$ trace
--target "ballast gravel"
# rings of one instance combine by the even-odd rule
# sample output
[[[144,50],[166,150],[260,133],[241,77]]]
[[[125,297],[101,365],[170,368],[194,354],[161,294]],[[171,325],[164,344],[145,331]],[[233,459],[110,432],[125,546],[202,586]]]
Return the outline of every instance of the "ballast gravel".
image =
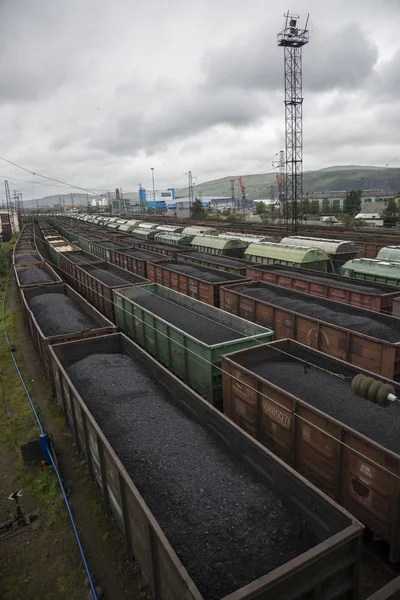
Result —
[[[400,406],[391,402],[388,407],[384,407],[354,395],[351,390],[351,379],[345,380],[309,365],[305,368],[305,361],[296,361],[286,358],[268,362],[260,360],[250,364],[246,361],[246,368],[276,385],[349,426],[385,447],[399,454],[400,450]]]
[[[162,267],[168,268],[208,282],[213,282],[230,281],[240,279],[240,276],[228,273],[222,271],[218,274],[210,272],[207,268],[203,267],[198,267],[193,265],[177,263],[162,263]]]
[[[206,252],[199,252],[193,251],[195,252],[190,252],[189,257],[207,261],[221,265],[234,267],[239,268],[246,268],[246,265],[243,265],[243,263],[232,258],[224,256],[210,254]]]
[[[382,288],[375,287],[353,283],[353,281],[342,281],[328,278],[328,277],[309,275],[305,273],[304,274],[296,272],[296,273],[282,269],[274,269],[271,273],[279,273],[279,274],[306,280],[330,285],[341,288],[348,289],[357,290],[368,293],[374,293],[382,295],[389,292]],[[394,291],[393,286],[387,286],[390,290]]]
[[[50,336],[66,334],[98,328],[98,326],[92,316],[85,312],[83,310],[76,301],[63,294],[53,293],[49,293],[33,297],[28,302],[29,307],[32,311],[40,328],[45,336]]]
[[[33,262],[41,262],[42,260],[38,254],[34,253],[35,254],[29,254],[19,255],[15,257],[15,263],[17,264],[21,264]]]
[[[21,285],[27,285],[37,283],[53,282],[56,281],[56,278],[44,268],[25,268],[18,271],[18,277]]]
[[[279,292],[267,287],[261,287],[255,288],[247,287],[240,290],[242,294],[262,300],[298,313],[354,331],[389,342],[396,342],[400,341],[400,321],[393,319],[393,324],[389,325],[384,322],[385,316],[377,314],[369,317],[362,316],[354,312],[357,309],[344,304],[337,309],[329,308],[323,304],[324,300],[318,298],[312,299],[300,294],[296,297],[289,296],[285,287]],[[291,291],[290,294],[296,293]]]
[[[94,277],[107,285],[112,287],[115,286],[126,286],[132,283],[103,269],[98,269],[94,268],[86,271]]]
[[[232,456],[216,435],[196,422],[178,407],[171,396],[154,380],[144,365],[122,354],[95,354],[75,363],[65,370],[107,438],[163,530],[175,551],[206,600],[217,600],[267,573],[309,549],[318,543],[300,514],[257,477],[256,473]]]
[[[152,295],[144,295],[135,299],[134,302],[153,313],[162,319],[184,331],[188,334],[205,343],[211,345],[242,338],[246,336],[245,335],[223,325],[169,300]]]

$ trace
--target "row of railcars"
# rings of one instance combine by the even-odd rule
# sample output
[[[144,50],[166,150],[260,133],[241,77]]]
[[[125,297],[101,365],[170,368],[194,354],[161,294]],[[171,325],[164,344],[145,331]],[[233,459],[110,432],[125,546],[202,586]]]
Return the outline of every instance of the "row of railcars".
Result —
[[[129,285],[112,292],[118,315],[128,320],[123,329],[144,326],[131,337],[141,336],[144,345],[152,335],[168,340],[148,348],[159,360],[155,359],[124,333],[113,333],[113,324],[103,316],[110,330],[104,335],[96,335],[97,322],[87,322],[85,330],[59,334],[78,336],[65,342],[45,334],[46,322],[39,319],[38,308],[26,297],[32,328],[48,339],[47,351],[51,364],[47,374],[55,389],[57,400],[76,439],[78,449],[86,456],[90,474],[101,486],[106,511],[114,514],[124,533],[128,554],[137,560],[156,599],[216,600],[231,597],[239,600],[286,597],[297,600],[309,597],[320,600],[328,596],[340,599],[356,598],[358,589],[362,526],[354,517],[229,419],[210,402],[222,402],[221,395],[206,401],[185,382],[185,372],[195,370],[199,361],[212,362],[207,378],[214,394],[217,371],[215,361],[223,360],[217,339],[222,339],[223,351],[240,350],[271,340],[272,332],[186,296],[159,287],[159,296],[149,285]],[[40,286],[28,292],[35,298],[62,296],[61,290],[49,290],[61,286],[80,298],[77,311],[90,304],[65,283],[47,287]],[[63,253],[79,268],[97,263],[86,254]],[[52,320],[58,314],[58,324],[72,324],[50,303],[46,306]],[[164,356],[170,367],[177,356],[181,377],[176,376],[162,364]],[[193,317],[177,321],[177,315],[184,310]],[[161,310],[151,310],[149,303],[156,299]],[[126,290],[140,292],[132,298],[126,298]],[[215,340],[201,340],[205,332],[212,334]],[[123,306],[115,301],[117,297],[130,301]],[[187,346],[187,340],[195,338],[199,343]],[[141,312],[134,312],[130,302],[140,307]],[[150,315],[159,317],[157,324],[151,322]],[[198,358],[188,361],[188,353]],[[162,329],[169,322],[172,330]]]
[[[300,348],[297,360],[304,375],[317,370],[346,383],[348,392],[362,412],[380,389],[380,396],[372,404],[378,412],[372,420],[379,429],[379,414],[384,424],[387,414],[393,427],[397,427],[397,403],[386,398],[399,394],[398,384],[390,380],[398,378],[397,355],[399,320],[378,314],[378,310],[387,310],[382,298],[380,306],[375,306],[375,312],[348,307],[342,303],[316,299],[311,295],[263,283],[246,280],[232,284],[221,285],[219,290],[223,311],[213,308],[228,319],[238,315],[268,331],[273,329],[277,340],[275,351],[284,357],[297,358],[294,346],[284,347],[285,342]],[[270,401],[269,392],[264,394],[260,378],[243,392],[242,405],[235,399],[235,409],[246,422],[246,402],[251,414],[251,425],[244,426],[238,416],[234,418],[239,425],[291,464],[339,502],[389,544],[391,560],[397,560],[399,551],[398,537],[399,529],[395,515],[399,495],[397,462],[393,468],[388,468],[398,451],[385,440],[376,438],[353,419],[354,439],[346,438],[350,426],[345,414],[333,414],[341,428],[338,434],[330,422],[329,401],[324,409],[313,406],[307,395],[295,394],[313,409],[321,421],[305,419],[309,427],[303,430],[296,422],[298,410],[289,408],[286,414],[287,401],[281,392]],[[205,310],[212,308],[195,299],[167,289],[165,280],[162,285],[130,286],[113,291],[118,327],[189,385],[200,392],[209,402],[214,402],[228,414],[226,399],[233,389],[239,391],[248,384],[246,373],[237,371],[228,374],[224,361],[229,351],[226,345],[221,354],[223,378],[229,377],[230,385],[224,383],[223,393],[213,390],[214,397],[199,386],[214,376],[211,371],[203,370],[203,364],[213,363],[214,344],[204,352],[204,340],[195,348],[184,338],[176,337],[190,320],[174,316],[170,306],[176,304],[175,315],[186,309],[198,316],[198,305]],[[277,451],[280,442],[279,427],[283,427],[294,444],[301,432],[305,446],[301,451],[306,457],[303,462],[292,459],[298,452],[297,446],[290,450],[292,460]],[[241,350],[240,355],[257,363],[256,356],[260,356],[260,368],[269,361],[265,344],[256,344],[256,349]],[[287,300],[295,309],[256,297],[252,292],[260,288]],[[276,370],[298,387],[301,382],[299,373],[292,377],[283,360]],[[361,393],[353,392],[352,382],[356,375],[363,376]],[[304,304],[315,305],[316,313],[311,315],[297,311]],[[327,320],[332,311],[344,321],[349,317],[351,321],[339,324]],[[334,489],[324,459],[339,479]],[[329,275],[333,287],[343,280],[350,286],[352,281]],[[378,287],[368,293],[384,296],[392,292]],[[324,434],[335,439],[334,451],[329,450]],[[340,358],[353,364],[336,373],[337,363],[343,364]],[[261,401],[257,408],[251,408],[255,392],[260,394]],[[318,381],[322,394],[329,389],[328,381]],[[267,434],[261,439],[258,432],[265,426],[270,432],[270,440]],[[207,313],[210,330],[217,328],[211,316]],[[264,370],[264,378],[273,385],[273,376]],[[234,329],[228,320],[221,320],[222,324]],[[236,300],[224,301],[238,292]],[[326,434],[320,425],[327,422]],[[366,295],[367,290],[361,285],[360,291]],[[289,342],[289,337],[302,343]],[[207,332],[207,325],[198,329]]]

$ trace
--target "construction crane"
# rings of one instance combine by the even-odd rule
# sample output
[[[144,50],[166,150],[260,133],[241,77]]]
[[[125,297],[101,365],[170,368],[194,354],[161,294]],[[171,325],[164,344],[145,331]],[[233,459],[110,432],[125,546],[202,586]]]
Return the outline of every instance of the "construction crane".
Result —
[[[242,203],[242,207],[244,207],[246,202],[246,188],[243,183],[242,178],[242,176],[238,177],[238,182],[242,195],[242,199],[241,197]]]

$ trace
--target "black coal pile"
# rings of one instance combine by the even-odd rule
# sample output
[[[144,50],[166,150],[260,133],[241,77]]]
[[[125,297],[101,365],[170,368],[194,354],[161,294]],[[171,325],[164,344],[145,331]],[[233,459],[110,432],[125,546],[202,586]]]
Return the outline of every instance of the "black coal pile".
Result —
[[[388,407],[384,407],[354,395],[351,390],[350,381],[344,380],[310,365],[305,370],[303,361],[295,361],[284,358],[271,362],[261,361],[245,365],[252,371],[276,385],[349,426],[387,448],[399,454],[400,450],[400,406],[392,402]]]
[[[333,279],[328,278],[330,277],[318,276],[305,274],[296,273],[283,269],[275,270],[275,269],[271,272],[280,274],[285,275],[318,283],[331,285],[340,288],[355,290],[358,290],[362,292],[369,293],[383,294],[388,292],[381,288],[370,286],[364,285],[351,281],[344,281]]]
[[[37,283],[53,282],[57,279],[49,272],[43,268],[25,268],[18,271],[18,277],[20,281],[21,285],[27,285]]]
[[[210,272],[206,268],[198,267],[187,264],[163,263],[162,266],[188,275],[208,282],[212,282],[231,281],[239,278],[237,277],[239,276],[228,273],[222,271],[218,274]]]
[[[49,293],[33,297],[28,302],[29,307],[32,311],[40,328],[45,336],[50,336],[66,334],[97,328],[98,326],[92,316],[85,312],[76,301],[63,294],[53,293]]]
[[[100,260],[98,257],[92,256],[85,256],[78,254],[75,255],[71,253],[69,253],[64,257],[66,258],[75,264],[80,264],[91,263],[96,262]]]
[[[34,253],[35,254],[29,254],[17,255],[15,259],[15,263],[17,264],[21,264],[33,262],[39,262],[42,260],[38,254]]]
[[[285,296],[285,291],[283,287],[282,291],[276,291],[271,288],[249,288],[251,287],[240,290],[246,295],[270,302],[273,304],[310,317],[326,322],[382,340],[390,342],[396,342],[400,341],[400,320],[397,328],[393,325],[388,325],[383,322],[384,316],[380,317],[379,314],[372,313],[369,317],[359,315],[346,305],[338,305],[338,309],[329,308],[320,303],[318,298],[295,297]]]
[[[167,393],[152,377],[144,366],[121,354],[94,354],[68,367],[67,373],[111,444],[197,586],[207,600],[217,600],[285,563],[314,546],[317,542],[300,514],[257,477],[256,473],[233,457],[217,436],[196,422],[178,407]]]
[[[138,298],[135,298],[134,302],[175,326],[205,343],[210,345],[242,338],[244,334],[222,325],[178,304],[155,295],[144,295]]]
[[[98,279],[104,283],[109,286],[124,286],[129,285],[130,282],[103,269],[90,269],[89,274]]]

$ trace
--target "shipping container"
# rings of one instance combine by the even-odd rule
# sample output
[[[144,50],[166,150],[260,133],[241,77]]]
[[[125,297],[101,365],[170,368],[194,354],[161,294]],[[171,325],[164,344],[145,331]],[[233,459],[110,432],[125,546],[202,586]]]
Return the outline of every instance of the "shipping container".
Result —
[[[180,260],[166,260],[165,262],[153,263],[147,263],[147,271],[148,277],[151,282],[160,284],[218,308],[220,304],[220,290],[221,286],[246,281],[245,278],[229,273],[184,262]]]
[[[341,269],[341,273],[343,276],[370,281],[376,283],[380,283],[393,286],[400,287],[400,263],[393,263],[385,262],[375,259],[356,259],[346,262]]]
[[[228,314],[221,310],[157,284],[121,288],[114,291],[114,297],[117,327],[126,334],[216,407],[222,410],[222,383],[220,366],[222,354],[273,340],[273,331],[250,323],[246,320]]]
[[[197,264],[203,266],[221,270],[241,276],[246,276],[246,270],[249,264],[249,261],[228,257],[230,256],[221,256],[210,254],[207,252],[202,252],[194,251],[180,256],[180,260],[191,263]]]
[[[208,599],[257,600],[271,599],[356,600],[358,588],[362,527],[357,520],[265,448],[259,444],[121,333],[92,340],[53,346],[51,350],[57,393],[57,400],[75,437],[78,449],[86,455],[89,471],[103,490],[104,504],[107,514],[113,513],[124,534],[128,556],[134,556],[140,566],[154,598],[158,600],[204,600]],[[124,402],[123,392],[110,387],[106,378],[100,396],[90,386],[87,390],[77,374],[85,364],[107,362],[101,355],[123,355],[124,363],[138,372],[152,391],[143,405],[140,388],[130,387],[130,400],[121,415],[118,402]],[[304,546],[304,526],[312,533],[314,540],[310,549],[298,551],[299,535]],[[115,362],[115,368],[109,368],[104,376],[117,382],[126,375]],[[160,411],[167,415],[173,414],[174,430],[160,423]],[[166,468],[155,471],[151,458],[158,454]],[[216,469],[215,482],[204,490],[204,482],[212,478],[212,464]],[[252,500],[255,488],[261,494],[258,506]],[[187,469],[187,484],[180,485],[183,469]],[[248,528],[254,525],[254,535],[248,536]],[[279,553],[273,551],[276,541],[280,545]],[[259,559],[265,553],[270,557],[268,561]],[[236,516],[243,505],[242,517]],[[262,519],[269,507],[268,518]]]
[[[221,308],[229,312],[250,320],[273,330],[277,339],[291,338],[340,359],[383,376],[389,379],[400,380],[400,320],[394,317],[340,303],[270,284],[254,282],[226,286],[221,288]]]
[[[78,294],[68,285],[63,283],[56,284],[49,286],[40,286],[31,288],[21,289],[21,304],[24,320],[27,325],[33,340],[34,345],[44,369],[45,374],[52,386],[52,376],[51,363],[49,355],[49,345],[74,340],[103,335],[116,331],[115,326]],[[36,298],[45,294],[47,295],[52,294],[66,297],[69,303],[74,309],[78,310],[82,318],[90,323],[94,326],[85,329],[83,325],[79,324],[75,332],[56,334],[47,334],[42,331],[43,327],[38,323],[36,310],[30,309],[30,303]],[[53,323],[49,319],[45,326],[52,327]],[[47,318],[43,315],[42,319]],[[47,297],[46,300],[52,300]]]
[[[322,297],[367,309],[388,314],[392,313],[393,300],[400,295],[400,288],[377,283],[373,285],[363,281],[356,281],[352,278],[299,268],[276,265],[251,265],[247,267],[246,274],[248,278],[260,280],[311,294],[315,296]]]
[[[114,249],[110,250],[110,262],[115,265],[137,274],[143,277],[147,278],[147,263],[150,262],[154,263],[159,262],[164,262],[166,257],[155,253],[146,251],[138,248],[136,249],[124,246],[118,250]]]
[[[361,374],[388,385],[400,398],[400,385],[383,378],[376,379],[374,374],[331,357],[291,340],[286,340],[226,355],[222,359],[224,413],[236,423],[348,510],[373,532],[388,544],[390,560],[396,563],[400,557],[400,446],[398,435],[400,416],[400,406],[393,403],[386,407],[355,395],[352,390],[352,381],[356,375]]]
[[[290,246],[273,243],[263,242],[265,243],[254,243],[249,245],[244,254],[245,258],[251,262],[263,264],[278,264],[316,270],[326,272],[328,267],[329,256],[323,250]]]
[[[92,264],[75,264],[75,271],[76,280],[71,282],[71,286],[105,316],[111,321],[115,323],[115,314],[112,291],[117,288],[124,287],[134,284],[135,285],[145,284],[151,282],[147,279],[126,270],[106,262],[99,262]]]
[[[324,250],[329,257],[330,261],[328,264],[328,271],[339,272],[342,265],[349,260],[351,260],[357,256],[359,249],[355,242],[344,240],[339,240],[318,238],[302,236],[289,236],[282,239],[280,244],[317,248]]]

